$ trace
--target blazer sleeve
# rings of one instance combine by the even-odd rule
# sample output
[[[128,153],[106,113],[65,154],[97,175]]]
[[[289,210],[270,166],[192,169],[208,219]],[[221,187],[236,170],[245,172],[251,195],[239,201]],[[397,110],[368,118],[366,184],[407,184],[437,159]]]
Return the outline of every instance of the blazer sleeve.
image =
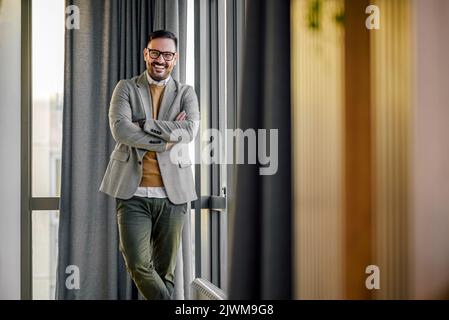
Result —
[[[200,115],[197,96],[194,90],[191,86],[188,86],[181,101],[181,110],[186,112],[186,120],[182,121],[168,121],[151,119],[145,121],[143,128],[145,132],[160,138],[168,142],[183,143],[189,143],[194,140],[195,137],[198,132],[199,126]]]
[[[116,142],[122,143],[129,146],[150,151],[161,152],[165,152],[167,143],[163,140],[153,135],[146,133],[139,127],[132,123],[132,110],[130,106],[129,88],[125,80],[121,80],[117,85],[113,93],[109,110],[109,122],[112,135]]]

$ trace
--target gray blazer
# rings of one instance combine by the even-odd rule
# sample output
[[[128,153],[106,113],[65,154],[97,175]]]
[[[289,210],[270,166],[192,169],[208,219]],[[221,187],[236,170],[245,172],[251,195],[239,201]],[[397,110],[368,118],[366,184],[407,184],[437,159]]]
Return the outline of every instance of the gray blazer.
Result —
[[[168,142],[188,143],[194,140],[198,130],[200,117],[196,93],[192,87],[180,83],[171,78],[166,86],[157,119],[146,120],[143,130],[134,123],[146,118],[144,105],[148,105],[152,115],[152,103],[145,71],[142,75],[128,80],[121,80],[117,85],[112,96],[109,112],[109,122],[112,135],[116,143],[99,190],[115,198],[128,199],[134,195],[140,183],[142,175],[142,159],[147,151],[156,151],[163,182],[169,199],[173,204],[183,204],[197,199],[191,168],[192,163],[188,156],[172,162],[170,151],[166,151]],[[176,117],[181,111],[185,111],[187,116],[185,121],[174,121]]]

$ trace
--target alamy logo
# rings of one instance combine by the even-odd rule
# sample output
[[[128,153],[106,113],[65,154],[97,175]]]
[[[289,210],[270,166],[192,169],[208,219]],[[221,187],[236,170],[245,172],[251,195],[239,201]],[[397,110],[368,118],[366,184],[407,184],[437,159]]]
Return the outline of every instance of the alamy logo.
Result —
[[[79,290],[80,288],[80,271],[78,266],[72,265],[70,265],[66,267],[65,273],[69,275],[66,279],[65,284],[67,289],[70,290]]]
[[[365,285],[368,290],[371,290],[376,289],[376,290],[380,289],[380,270],[378,266],[374,265],[369,265],[368,267],[367,265],[365,272],[366,274],[370,274],[367,278],[365,282]]]
[[[278,170],[279,142],[279,129],[260,129],[256,130],[252,129],[248,129],[244,131],[241,129],[228,129],[221,131],[214,129],[208,129],[203,132],[201,139],[203,146],[200,159],[195,159],[197,163],[209,164],[255,164],[259,165],[259,175],[272,175],[276,174]],[[170,153],[170,161],[175,164],[187,161],[189,156],[188,139],[189,133],[183,129],[177,129],[172,132],[171,137],[171,141],[179,141],[185,143],[179,143],[174,146]]]
[[[77,29],[78,31],[80,28],[80,10],[78,6],[74,5],[67,6],[65,11],[67,15],[69,15],[66,19],[66,28],[69,30]]]
[[[374,29],[379,30],[380,28],[380,10],[378,6],[374,5],[371,5],[367,7],[365,12],[370,15],[366,20],[366,27],[369,31]]]

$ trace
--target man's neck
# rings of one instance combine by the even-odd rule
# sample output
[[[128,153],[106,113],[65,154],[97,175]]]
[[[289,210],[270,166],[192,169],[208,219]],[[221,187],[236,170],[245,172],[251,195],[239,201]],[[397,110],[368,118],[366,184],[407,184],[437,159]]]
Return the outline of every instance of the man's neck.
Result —
[[[162,85],[166,85],[168,82],[171,76],[172,75],[168,75],[165,79],[160,80],[156,80],[153,78],[151,76],[148,71],[146,73],[147,79],[150,84]]]

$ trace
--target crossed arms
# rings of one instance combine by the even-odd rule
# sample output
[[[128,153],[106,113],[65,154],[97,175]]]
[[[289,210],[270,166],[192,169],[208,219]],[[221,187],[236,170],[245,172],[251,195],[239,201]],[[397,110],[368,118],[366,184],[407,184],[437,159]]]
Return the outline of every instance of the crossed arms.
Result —
[[[194,89],[188,86],[182,100],[181,110],[183,110],[178,116],[175,121],[156,120],[152,119],[141,122],[141,127],[132,122],[132,110],[130,104],[129,88],[125,81],[121,80],[117,85],[112,96],[109,112],[109,118],[110,126],[113,137],[116,141],[133,147],[156,152],[165,152],[175,143],[189,143],[195,138],[199,125],[199,114],[198,103]]]

